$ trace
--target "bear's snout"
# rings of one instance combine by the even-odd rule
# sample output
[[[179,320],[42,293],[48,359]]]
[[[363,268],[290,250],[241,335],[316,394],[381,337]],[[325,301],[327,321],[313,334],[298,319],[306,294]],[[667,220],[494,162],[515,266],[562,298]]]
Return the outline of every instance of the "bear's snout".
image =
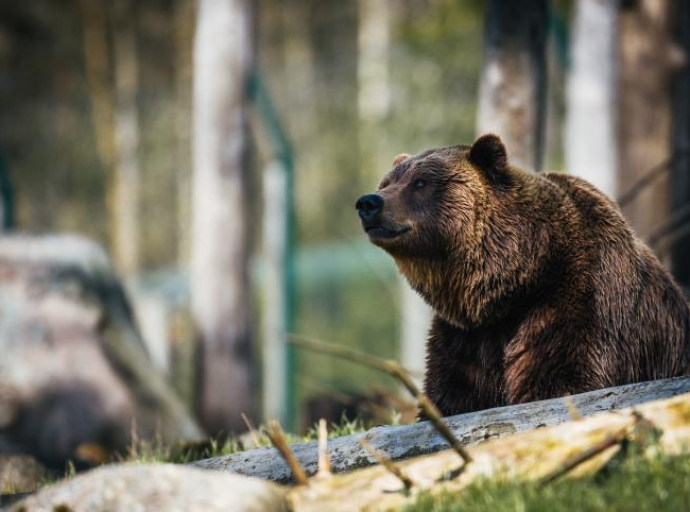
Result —
[[[377,194],[367,194],[358,199],[355,205],[361,220],[366,223],[370,223],[377,220],[383,208],[384,202],[383,198]]]

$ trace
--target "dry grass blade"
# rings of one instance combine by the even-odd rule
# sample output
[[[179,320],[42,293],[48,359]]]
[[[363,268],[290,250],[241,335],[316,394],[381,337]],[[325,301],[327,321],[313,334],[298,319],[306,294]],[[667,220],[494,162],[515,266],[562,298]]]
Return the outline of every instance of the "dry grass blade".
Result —
[[[283,431],[280,425],[277,421],[274,420],[269,422],[269,424],[265,432],[272,444],[279,452],[289,466],[296,481],[299,485],[308,485],[308,479],[304,470],[294,454],[287,444]]]
[[[326,420],[322,418],[319,420],[318,433],[318,448],[319,452],[317,477],[326,477],[331,476],[331,466],[327,448],[327,441],[328,437]]]
[[[575,421],[583,418],[583,416],[574,404],[571,396],[564,397],[566,406],[571,420]]]
[[[243,421],[247,427],[249,431],[253,441],[256,447],[261,447],[260,436],[258,432],[251,421],[243,411],[241,415]]]
[[[386,373],[398,380],[412,395],[424,414],[449,444],[454,451],[462,458],[465,463],[469,463],[472,459],[469,453],[453,434],[442,419],[441,413],[431,401],[419,389],[404,368],[395,361],[385,360],[338,345],[307,339],[294,335],[289,335],[289,342],[305,349],[349,360]]]

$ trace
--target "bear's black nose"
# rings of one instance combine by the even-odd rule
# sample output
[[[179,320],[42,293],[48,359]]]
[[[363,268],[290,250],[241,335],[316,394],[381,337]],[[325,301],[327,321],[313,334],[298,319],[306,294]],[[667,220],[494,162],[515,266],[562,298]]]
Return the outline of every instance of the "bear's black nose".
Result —
[[[383,198],[376,194],[370,194],[360,197],[356,203],[356,208],[358,211],[359,217],[365,222],[370,222],[374,220],[382,210],[384,203]]]

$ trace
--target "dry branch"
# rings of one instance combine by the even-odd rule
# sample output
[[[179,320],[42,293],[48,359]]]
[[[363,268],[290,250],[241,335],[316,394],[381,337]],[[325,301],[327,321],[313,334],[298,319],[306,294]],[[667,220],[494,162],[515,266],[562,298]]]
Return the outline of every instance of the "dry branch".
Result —
[[[287,443],[282,429],[277,421],[271,421],[266,431],[266,434],[274,447],[280,454],[288,465],[296,482],[300,485],[308,485],[308,479],[302,467]]]
[[[290,342],[300,347],[317,352],[353,361],[388,374],[399,381],[409,392],[414,398],[417,404],[427,418],[456,453],[467,463],[471,462],[471,457],[460,442],[444,422],[440,411],[416,385],[406,370],[398,362],[391,360],[385,360],[338,345],[307,339],[293,335],[290,335]]]

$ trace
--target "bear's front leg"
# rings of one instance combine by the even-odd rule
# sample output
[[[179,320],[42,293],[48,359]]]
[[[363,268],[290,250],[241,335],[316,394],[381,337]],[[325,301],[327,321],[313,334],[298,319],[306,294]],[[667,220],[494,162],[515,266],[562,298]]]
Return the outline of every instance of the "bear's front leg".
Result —
[[[497,407],[505,404],[502,392],[502,375],[503,345],[500,340],[493,337],[479,340],[477,334],[460,329],[443,320],[440,316],[435,316],[430,329],[427,347],[425,382],[425,392],[444,416]]]
[[[506,346],[504,362],[505,396],[508,404],[516,404],[558,397],[600,389],[616,385],[613,363],[606,355],[606,349],[601,345],[602,335],[595,330],[591,322],[586,322],[579,318],[569,318],[561,313],[561,316],[554,314],[535,315],[534,320],[525,322],[520,328],[512,341]],[[549,317],[555,319],[551,322],[545,321]]]

